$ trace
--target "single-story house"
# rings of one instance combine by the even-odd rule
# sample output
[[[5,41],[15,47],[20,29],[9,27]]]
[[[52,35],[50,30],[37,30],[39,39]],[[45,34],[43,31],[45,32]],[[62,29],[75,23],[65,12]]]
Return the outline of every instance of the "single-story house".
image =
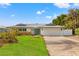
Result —
[[[0,33],[5,32],[8,30],[5,26],[0,26]]]
[[[33,34],[44,35],[72,35],[72,30],[67,29],[65,30],[63,26],[57,26],[45,24],[18,24],[14,26],[11,27],[15,27],[19,29],[18,30],[22,32],[27,32],[25,31],[30,32]]]

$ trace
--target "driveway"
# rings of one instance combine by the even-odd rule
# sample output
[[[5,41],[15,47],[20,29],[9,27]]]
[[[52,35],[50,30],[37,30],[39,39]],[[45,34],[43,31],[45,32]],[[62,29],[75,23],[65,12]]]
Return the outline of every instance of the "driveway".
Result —
[[[47,48],[50,56],[79,56],[79,41],[78,41],[74,39],[72,39],[68,37],[69,38],[62,36],[44,36],[44,38],[46,45]]]

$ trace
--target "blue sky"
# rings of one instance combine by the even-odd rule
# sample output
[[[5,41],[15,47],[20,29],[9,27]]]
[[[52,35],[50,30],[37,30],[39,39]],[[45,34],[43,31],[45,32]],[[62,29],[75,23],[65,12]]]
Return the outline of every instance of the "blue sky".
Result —
[[[79,4],[77,3],[69,3],[71,4],[67,3],[0,3],[0,25],[7,26],[15,25],[16,24],[21,23],[28,24],[35,23],[44,24],[51,23],[52,19],[57,18],[55,17],[63,13],[64,14],[69,12],[67,11],[71,8],[79,8]]]

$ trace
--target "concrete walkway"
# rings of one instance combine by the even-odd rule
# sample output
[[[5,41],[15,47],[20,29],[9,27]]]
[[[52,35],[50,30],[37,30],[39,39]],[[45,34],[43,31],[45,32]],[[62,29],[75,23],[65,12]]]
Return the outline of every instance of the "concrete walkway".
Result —
[[[76,39],[71,39],[66,37],[60,36],[44,36],[44,41],[45,39],[46,46],[50,55],[53,56],[79,56],[79,41],[74,40]]]

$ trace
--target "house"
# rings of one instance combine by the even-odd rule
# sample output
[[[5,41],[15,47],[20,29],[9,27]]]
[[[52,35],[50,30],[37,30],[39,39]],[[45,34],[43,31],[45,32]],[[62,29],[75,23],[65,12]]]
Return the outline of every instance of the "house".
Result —
[[[62,27],[64,26],[55,26],[51,24],[18,24],[14,26],[11,27],[15,27],[21,32],[30,32],[35,35],[37,34],[40,35],[72,35],[72,30],[66,29],[66,30]]]
[[[0,26],[0,33],[5,32],[8,30],[5,26]]]

